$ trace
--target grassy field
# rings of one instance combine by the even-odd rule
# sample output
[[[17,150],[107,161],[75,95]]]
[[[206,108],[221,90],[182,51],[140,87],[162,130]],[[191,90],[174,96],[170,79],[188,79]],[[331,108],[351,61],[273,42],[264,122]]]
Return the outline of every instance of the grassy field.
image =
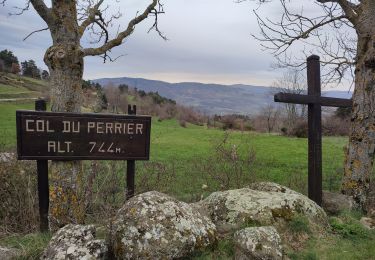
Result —
[[[15,129],[16,123],[16,116],[15,111],[18,109],[34,109],[34,103],[30,102],[26,103],[12,102],[0,102],[0,123],[1,121],[0,128],[0,150],[9,149],[14,148],[16,143],[16,133]]]
[[[197,200],[202,196],[206,196],[212,191],[222,188],[222,183],[215,178],[219,177],[230,178],[229,187],[244,186],[251,181],[260,180],[274,181],[288,186],[306,194],[307,180],[307,140],[302,138],[291,138],[277,135],[235,131],[226,132],[216,129],[209,129],[204,126],[189,125],[185,128],[179,126],[176,120],[167,120],[160,122],[155,118],[152,125],[151,156],[150,162],[137,162],[137,171],[136,176],[138,192],[148,183],[150,187],[173,195],[180,199],[188,202]],[[337,226],[333,225],[328,237],[319,240],[312,238],[302,251],[289,253],[290,259],[374,259],[375,251],[375,234],[362,229],[358,223],[360,215],[350,214],[341,217],[342,221]],[[323,141],[323,163],[324,189],[339,190],[343,161],[343,148],[347,142],[347,138],[341,137],[325,137]],[[0,103],[0,141],[2,150],[14,149],[16,143],[15,128],[15,109],[33,109],[33,102],[28,103]],[[0,244],[16,247],[24,251],[22,259],[31,259],[38,257],[51,235],[33,234],[27,235],[14,235],[0,239]],[[102,185],[111,182],[120,187],[124,187],[124,162],[108,163],[102,162],[108,174],[97,182]],[[214,252],[207,252],[197,255],[194,259],[227,259],[232,257],[233,251],[226,241],[220,241],[218,249]],[[224,151],[231,151],[237,159],[221,162]],[[218,149],[225,139],[224,150],[218,153]],[[117,180],[105,182],[112,176],[116,176]],[[237,169],[239,175],[231,174],[233,169]],[[91,162],[86,162],[84,167],[92,167]],[[203,190],[201,185],[207,185],[208,189]]]
[[[177,184],[176,195],[190,194],[203,185],[204,177],[199,178],[199,174],[205,174],[204,172],[198,173],[197,171],[196,162],[215,152],[213,148],[220,140],[223,140],[225,133],[221,130],[195,126],[190,125],[186,128],[181,128],[174,120],[161,122],[154,122],[152,132],[151,159],[156,161],[171,162],[177,162],[177,173],[181,179],[185,179],[191,185]],[[276,135],[262,134],[251,132],[237,132],[230,132],[228,142],[231,146],[236,145],[239,151],[240,156],[245,157],[248,150],[254,150],[256,159],[252,165],[250,171],[246,174],[252,174],[259,180],[269,180],[288,185],[292,183],[297,184],[306,183],[307,173],[307,139],[299,138],[290,138]],[[343,164],[343,148],[347,142],[346,138],[340,137],[328,137],[323,139],[323,163],[324,185],[324,189],[338,190],[339,184],[337,180],[337,176]],[[304,187],[294,187],[305,193]],[[193,175],[193,179],[188,177]]]
[[[181,198],[188,196],[201,188],[203,184],[209,185],[201,169],[197,164],[215,152],[215,146],[225,137],[225,132],[218,129],[208,129],[204,126],[189,125],[185,128],[180,127],[175,120],[168,120],[160,122],[154,118],[152,126],[151,151],[151,161],[164,163],[172,167],[177,176],[172,193]],[[288,185],[300,185],[293,187],[306,194],[307,162],[307,139],[301,138],[292,138],[276,135],[263,134],[252,132],[245,132],[233,131],[228,134],[227,146],[236,147],[239,157],[245,158],[250,150],[255,152],[255,162],[248,166],[248,171],[243,174],[248,175],[249,179],[268,180]],[[339,186],[337,175],[341,173],[343,161],[343,149],[347,140],[342,137],[328,137],[323,139],[323,163],[324,189],[338,190]],[[33,103],[0,103],[0,119],[2,123],[0,127],[0,142],[2,149],[13,149],[16,143],[15,120],[15,110],[20,109],[33,109]],[[142,166],[142,161],[137,163]],[[186,182],[192,184],[186,186]]]
[[[0,99],[5,99],[20,98],[24,98],[37,97],[39,94],[39,92],[34,91],[30,91],[30,90],[22,86],[18,87],[9,86],[9,85],[0,84]]]

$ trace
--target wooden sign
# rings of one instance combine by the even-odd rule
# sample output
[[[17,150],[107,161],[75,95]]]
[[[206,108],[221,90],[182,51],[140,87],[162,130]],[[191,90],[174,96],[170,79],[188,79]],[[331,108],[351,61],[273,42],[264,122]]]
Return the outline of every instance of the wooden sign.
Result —
[[[17,133],[17,139],[18,159],[25,160],[149,160],[149,155],[150,141],[151,117],[147,116],[94,114],[45,112],[37,111],[16,111]]]

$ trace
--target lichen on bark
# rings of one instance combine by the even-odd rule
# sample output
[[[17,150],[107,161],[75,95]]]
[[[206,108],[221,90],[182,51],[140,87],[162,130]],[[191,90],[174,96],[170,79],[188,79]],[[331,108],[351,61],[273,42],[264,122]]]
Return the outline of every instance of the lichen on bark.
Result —
[[[70,223],[77,224],[83,224],[85,217],[85,207],[83,187],[83,177],[82,164],[76,160],[71,162],[54,162],[50,168],[50,206],[49,215],[50,229],[54,231]]]
[[[79,28],[77,21],[75,1],[53,1],[53,11],[52,16],[56,22],[50,24],[50,30],[53,41],[53,45],[45,52],[44,60],[50,71],[51,97],[51,110],[54,112],[81,112],[82,86],[82,80],[84,65],[83,57],[83,52],[79,44],[80,40]],[[85,203],[83,193],[83,176],[82,163],[77,161],[64,162],[52,161],[49,172],[50,194],[50,204],[49,215],[50,229],[54,231],[69,223],[78,224],[83,224],[85,217]]]
[[[357,60],[355,73],[355,90],[353,96],[353,104],[351,122],[350,136],[345,163],[345,167],[342,188],[343,193],[352,196],[362,209],[366,202],[367,194],[369,189],[370,177],[373,167],[375,143],[375,68],[370,61],[374,60],[375,54],[375,33],[373,26],[369,27],[361,26],[362,30],[367,30],[367,33],[358,33],[358,47]]]

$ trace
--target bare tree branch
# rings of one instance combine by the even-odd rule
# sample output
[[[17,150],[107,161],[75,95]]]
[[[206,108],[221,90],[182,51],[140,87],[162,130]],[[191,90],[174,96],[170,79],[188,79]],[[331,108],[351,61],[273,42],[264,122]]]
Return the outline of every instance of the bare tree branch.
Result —
[[[89,8],[88,12],[88,16],[81,24],[79,28],[79,31],[81,36],[83,35],[85,31],[88,26],[95,22],[95,19],[98,14],[99,16],[100,11],[99,9],[102,4],[104,1],[105,0],[100,0],[94,7],[90,8]]]
[[[47,28],[43,28],[43,29],[36,30],[28,34],[23,40],[24,41],[28,39],[29,37],[35,33],[41,32],[44,31],[49,30],[48,26]]]
[[[275,57],[278,63],[277,67],[286,68],[284,67],[303,68],[305,65],[305,58],[311,55],[311,51],[321,56],[321,63],[327,70],[323,74],[325,83],[332,82],[340,83],[342,79],[352,73],[353,67],[356,63],[356,40],[348,36],[348,31],[354,32],[354,25],[352,21],[356,21],[358,13],[360,8],[352,3],[341,0],[319,0],[315,3],[322,8],[322,14],[314,17],[304,15],[303,10],[298,11],[290,5],[288,0],[278,0],[283,10],[280,20],[276,21],[273,19],[262,17],[259,10],[253,10],[257,17],[260,32],[259,36],[251,35],[260,42],[263,48],[270,51]],[[303,43],[298,45],[305,57],[299,59],[288,49],[297,42]],[[334,33],[327,34],[322,28],[331,27]],[[354,12],[345,11],[342,6],[349,8]]]
[[[156,8],[159,2],[159,0],[153,0],[153,1],[146,9],[141,15],[137,16],[129,22],[129,23],[126,30],[118,34],[116,38],[109,41],[105,43],[100,47],[96,48],[87,48],[83,50],[84,57],[85,56],[93,56],[105,54],[106,52],[110,50],[114,47],[121,45],[123,40],[127,37],[132,34],[135,28],[135,26],[144,20],[151,14],[154,14],[159,12]]]
[[[159,35],[159,36],[165,40],[168,40],[166,36],[159,30],[158,23],[158,15],[162,13],[164,13],[163,6],[159,1],[159,10],[157,10],[155,9],[152,13],[155,17],[153,26],[147,31],[150,32],[151,30],[155,30]]]
[[[30,4],[32,4],[34,8],[43,20],[49,25],[53,22],[53,18],[51,9],[46,6],[43,0],[27,0],[25,6],[26,7],[13,7],[19,11],[16,13],[8,13],[11,15],[20,15],[29,10],[30,6]],[[5,3],[8,1],[6,0],[0,0],[0,5],[6,6],[5,5]]]
[[[348,19],[354,24],[358,23],[357,22],[358,17],[359,13],[359,6],[346,0],[317,0],[318,2],[323,4],[326,3],[338,3],[341,7]]]

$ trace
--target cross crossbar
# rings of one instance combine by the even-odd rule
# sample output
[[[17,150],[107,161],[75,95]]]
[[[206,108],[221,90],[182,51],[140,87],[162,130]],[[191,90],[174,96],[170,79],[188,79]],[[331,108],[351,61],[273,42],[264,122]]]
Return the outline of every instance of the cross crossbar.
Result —
[[[321,106],[336,107],[351,107],[352,105],[352,100],[350,99],[335,98],[331,97],[327,97],[308,95],[295,94],[285,93],[280,92],[280,93],[275,94],[274,99],[275,102],[291,103],[296,104],[320,104]]]

